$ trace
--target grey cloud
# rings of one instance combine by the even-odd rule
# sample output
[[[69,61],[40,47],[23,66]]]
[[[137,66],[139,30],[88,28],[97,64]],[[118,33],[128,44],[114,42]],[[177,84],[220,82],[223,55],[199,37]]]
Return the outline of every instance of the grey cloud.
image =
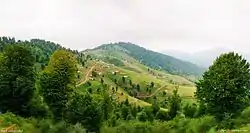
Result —
[[[250,22],[250,2],[247,0],[234,1],[236,0],[144,0],[42,0],[1,0],[0,5],[0,14],[1,18],[0,25],[0,35],[14,36],[19,39],[40,38],[54,41],[60,43],[65,46],[75,49],[81,49],[90,48],[105,43],[116,41],[127,41],[137,43],[145,47],[160,51],[167,49],[176,49],[182,51],[187,51],[192,52],[217,47],[228,47],[243,51],[249,48],[250,38],[249,40]]]

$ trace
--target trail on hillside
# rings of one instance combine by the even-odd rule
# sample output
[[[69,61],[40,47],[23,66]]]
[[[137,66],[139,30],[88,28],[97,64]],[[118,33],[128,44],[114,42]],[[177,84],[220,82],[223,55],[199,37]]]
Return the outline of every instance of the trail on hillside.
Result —
[[[95,67],[95,64],[90,68],[85,76],[85,80],[83,81],[82,81],[75,86],[77,87],[81,85],[86,83],[89,79],[91,73]]]
[[[168,85],[165,85],[159,88],[153,93],[147,96],[137,96],[137,98],[149,98],[154,96],[155,95],[161,90],[167,86]]]

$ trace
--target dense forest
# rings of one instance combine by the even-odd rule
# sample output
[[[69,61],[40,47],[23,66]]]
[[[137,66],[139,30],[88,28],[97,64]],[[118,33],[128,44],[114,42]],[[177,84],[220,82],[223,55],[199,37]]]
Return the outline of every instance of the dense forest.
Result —
[[[224,130],[228,130],[240,132],[249,132],[250,130],[250,65],[242,56],[237,53],[230,52],[219,56],[213,64],[208,70],[204,72],[202,78],[195,83],[197,88],[195,93],[196,101],[193,103],[188,103],[183,104],[183,100],[178,93],[178,87],[172,91],[172,95],[166,96],[165,110],[161,109],[157,102],[153,102],[151,106],[137,106],[130,103],[127,98],[123,101],[118,101],[112,92],[108,91],[110,86],[106,81],[99,81],[102,83],[98,88],[92,85],[88,82],[83,86],[77,87],[79,65],[84,67],[92,58],[77,51],[64,48],[55,43],[42,40],[35,39],[28,41],[17,41],[13,38],[1,37],[0,42],[1,53],[0,54],[0,113],[0,132],[9,132],[42,133],[82,133],[86,132],[107,133],[186,133],[215,133]],[[162,55],[160,55],[151,60],[151,65],[157,64],[156,60],[163,62]],[[135,56],[142,57],[151,53],[150,52],[142,53],[130,53]],[[121,79],[117,84],[123,85],[126,81]],[[117,91],[117,88],[112,88],[113,92]],[[91,75],[97,76],[96,72]],[[155,84],[151,84],[152,88]],[[187,66],[182,66],[191,69]]]

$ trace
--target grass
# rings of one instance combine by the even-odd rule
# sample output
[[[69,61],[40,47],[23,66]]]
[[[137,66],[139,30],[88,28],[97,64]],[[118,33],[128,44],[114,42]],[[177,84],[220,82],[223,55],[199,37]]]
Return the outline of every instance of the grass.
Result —
[[[133,83],[140,84],[142,89],[146,89],[145,85],[149,85],[152,81],[153,83],[154,81],[155,87],[152,91],[152,93],[164,85],[166,85],[165,87],[160,89],[156,94],[156,96],[160,98],[160,93],[164,91],[168,93],[167,94],[171,95],[176,86],[176,85],[172,83],[176,83],[179,84],[179,95],[185,99],[192,101],[194,101],[194,96],[195,88],[193,83],[186,79],[182,77],[176,75],[172,75],[158,70],[152,70],[154,74],[148,72],[148,67],[145,66],[135,61],[131,60],[124,62],[125,66],[121,67],[119,67],[106,63],[102,61],[90,61],[85,65],[89,68],[93,66],[94,62],[96,63],[96,67],[95,67],[97,71],[104,73],[105,77],[103,78],[105,83],[109,85],[110,85],[109,92],[112,93],[112,87],[116,87],[117,86],[107,75],[111,76],[111,73],[115,71],[119,71],[120,72],[117,76],[117,78],[121,78],[123,76],[127,76],[131,79]],[[115,95],[120,102],[126,100],[124,99],[128,99],[130,103],[134,104],[138,106],[151,106],[151,104],[133,97],[127,94],[122,88],[118,86],[118,90]],[[101,86],[100,79],[101,78],[97,78],[98,81],[91,81],[91,86],[92,88],[96,88]],[[84,66],[84,68],[80,67],[80,71],[82,76],[80,77],[85,77],[87,70]],[[85,84],[80,87],[84,88],[90,88]],[[163,109],[161,110],[165,110],[167,109]]]

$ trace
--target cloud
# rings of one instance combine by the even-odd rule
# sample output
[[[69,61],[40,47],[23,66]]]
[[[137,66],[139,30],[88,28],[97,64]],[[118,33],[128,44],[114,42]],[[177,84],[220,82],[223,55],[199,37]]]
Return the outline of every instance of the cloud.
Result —
[[[0,6],[0,35],[14,36],[19,39],[40,38],[57,42],[67,47],[75,49],[80,49],[91,48],[101,44],[117,41],[129,41],[154,50],[161,51],[165,49],[176,49],[182,51],[187,51],[192,52],[217,47],[227,47],[243,51],[249,48],[248,44],[250,43],[249,35],[250,27],[250,9],[249,7],[250,1],[246,0],[237,1],[233,0],[173,0],[95,0],[12,0],[2,0]]]

